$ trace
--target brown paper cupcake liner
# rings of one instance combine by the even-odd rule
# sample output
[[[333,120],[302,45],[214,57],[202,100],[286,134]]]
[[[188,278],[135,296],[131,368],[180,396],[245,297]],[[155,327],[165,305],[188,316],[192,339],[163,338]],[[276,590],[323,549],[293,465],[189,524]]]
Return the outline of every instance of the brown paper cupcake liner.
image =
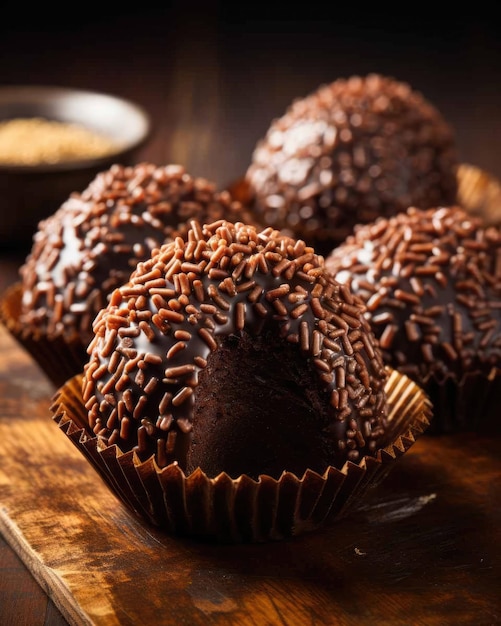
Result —
[[[501,225],[501,182],[493,175],[477,167],[470,164],[460,164],[457,175],[458,181],[458,203],[471,213],[482,218],[487,225]]]
[[[427,434],[438,434],[462,431],[473,431],[480,432],[487,430],[491,433],[501,433],[501,421],[499,417],[499,408],[501,404],[501,370],[494,367],[489,376],[481,373],[472,373],[468,375],[460,382],[450,377],[444,380],[437,380],[431,377],[423,386],[433,406],[433,418]]]
[[[7,289],[2,298],[0,305],[0,319],[9,332],[25,350],[29,353],[45,374],[57,388],[63,385],[65,381],[82,371],[84,365],[88,358],[85,345],[76,337],[70,340],[62,336],[49,337],[41,333],[34,333],[20,323],[19,318],[21,307],[22,287],[20,283],[16,283]]]
[[[259,542],[282,539],[314,530],[343,517],[358,503],[367,491],[379,483],[429,426],[433,408],[424,391],[408,378],[390,369],[386,389],[390,409],[388,434],[383,446],[374,457],[366,457],[358,464],[347,462],[341,470],[330,467],[321,475],[308,469],[301,478],[285,471],[278,480],[262,474],[257,481],[243,475],[234,480],[224,473],[210,479],[201,469],[186,476],[176,463],[160,469],[152,458],[141,462],[134,452],[123,452],[116,445],[106,446],[88,427],[86,411],[81,396],[82,374],[67,381],[56,393],[51,408],[53,418],[61,430],[85,456],[115,494],[141,518],[169,533],[223,542]]]

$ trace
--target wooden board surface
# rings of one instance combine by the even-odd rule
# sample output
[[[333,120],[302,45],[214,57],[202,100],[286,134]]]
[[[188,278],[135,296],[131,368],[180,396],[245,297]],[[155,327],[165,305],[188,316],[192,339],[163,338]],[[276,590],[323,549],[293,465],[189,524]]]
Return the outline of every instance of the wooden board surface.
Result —
[[[288,541],[258,545],[219,546],[200,544],[167,536],[137,519],[116,498],[52,421],[48,408],[54,390],[32,361],[0,326],[0,530],[71,624],[122,625],[325,625],[378,624],[483,625],[501,623],[501,601],[499,597],[501,574],[501,464],[498,439],[467,435],[421,438],[364,504],[363,508],[330,528]]]

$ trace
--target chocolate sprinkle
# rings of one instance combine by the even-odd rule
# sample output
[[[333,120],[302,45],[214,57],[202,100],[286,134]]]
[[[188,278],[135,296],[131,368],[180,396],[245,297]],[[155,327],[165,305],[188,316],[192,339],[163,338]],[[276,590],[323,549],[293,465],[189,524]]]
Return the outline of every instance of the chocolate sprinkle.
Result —
[[[151,258],[138,264],[128,283],[115,290],[107,307],[100,311],[94,323],[95,336],[88,348],[89,360],[84,369],[83,396],[88,402],[90,428],[106,442],[117,443],[122,450],[135,450],[142,459],[153,454],[160,467],[176,461],[186,471],[195,441],[199,447],[196,418],[205,402],[215,402],[217,412],[224,412],[227,403],[234,428],[243,422],[246,398],[230,404],[224,397],[241,378],[251,404],[254,384],[272,397],[278,396],[281,372],[260,367],[262,354],[284,360],[280,368],[297,367],[298,386],[285,389],[288,403],[301,395],[311,400],[295,409],[303,422],[296,430],[306,435],[317,427],[329,457],[317,471],[324,471],[329,464],[341,467],[346,460],[359,461],[364,454],[374,454],[385,427],[385,367],[364,315],[363,303],[324,271],[323,260],[304,244],[269,228],[260,231],[244,223],[231,224],[222,220],[203,225],[193,220],[185,240],[179,237],[155,250]],[[263,417],[266,433],[273,433],[273,423],[297,419],[285,410],[279,414],[260,403],[250,434]],[[214,362],[220,354],[222,359],[223,377],[221,397],[215,397]],[[298,459],[303,471],[318,464],[316,459]],[[232,370],[226,358],[236,349],[236,370]],[[212,371],[207,387],[201,384],[205,371]],[[254,355],[249,361],[253,374],[242,364],[249,354]],[[181,273],[185,263],[191,264],[189,273]],[[168,303],[157,295],[171,293]],[[202,385],[208,398],[198,398]],[[251,450],[254,460],[259,457],[260,449]],[[292,457],[297,466],[298,451],[292,451]],[[113,412],[113,427],[107,426]],[[154,286],[149,282],[152,275],[156,277]],[[320,448],[313,453],[321,458]]]
[[[455,203],[457,190],[456,170],[458,165],[454,132],[435,107],[407,84],[379,74],[371,74],[365,77],[355,76],[324,85],[306,97],[293,102],[282,116],[272,122],[265,136],[257,144],[245,176],[253,209],[261,222],[303,239],[320,253],[325,254],[351,234],[355,225],[371,222],[380,216],[388,217],[411,206],[426,208]]]
[[[100,309],[106,305],[108,297],[114,288],[126,282],[139,261],[149,258],[153,250],[165,242],[186,233],[188,221],[195,218],[205,221],[212,221],[223,218],[229,221],[243,220],[244,210],[240,204],[231,200],[227,192],[217,192],[213,183],[201,178],[193,178],[179,165],[156,166],[150,163],[143,163],[130,167],[115,165],[98,175],[83,192],[73,194],[52,216],[41,222],[34,236],[32,249],[20,271],[23,289],[21,324],[36,333],[81,337],[85,347],[92,337],[92,321]],[[153,273],[148,279],[154,283],[157,276]],[[117,326],[123,325],[123,320],[117,319]]]
[[[385,362],[425,386],[431,378],[442,382],[449,378],[461,384],[465,377],[477,371],[488,377],[494,375],[501,362],[501,270],[498,261],[501,250],[501,234],[498,227],[485,227],[479,218],[473,217],[459,206],[423,210],[412,207],[405,212],[388,219],[382,218],[371,224],[361,226],[326,258],[326,267],[337,280],[345,284],[367,304],[366,316],[383,350]]]

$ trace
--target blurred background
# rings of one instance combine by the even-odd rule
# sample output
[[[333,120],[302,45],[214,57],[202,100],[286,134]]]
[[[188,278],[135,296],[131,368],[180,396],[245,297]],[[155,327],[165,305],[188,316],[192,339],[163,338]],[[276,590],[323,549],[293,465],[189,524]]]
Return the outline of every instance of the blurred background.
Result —
[[[174,1],[155,7],[142,4],[109,8],[105,3],[96,11],[84,4],[60,9],[43,4],[3,6],[0,30],[0,85],[53,84],[108,92],[129,98],[144,106],[152,116],[155,132],[141,156],[156,162],[181,162],[192,174],[204,176],[223,186],[239,177],[248,165],[254,145],[265,132],[273,117],[281,115],[292,99],[306,95],[323,83],[354,74],[380,72],[408,82],[436,105],[455,128],[462,159],[501,177],[501,88],[501,38],[497,21],[488,13],[447,12],[443,18],[422,6],[405,5],[400,12],[381,7],[342,9],[335,2],[326,7],[313,0],[295,9],[292,3]]]

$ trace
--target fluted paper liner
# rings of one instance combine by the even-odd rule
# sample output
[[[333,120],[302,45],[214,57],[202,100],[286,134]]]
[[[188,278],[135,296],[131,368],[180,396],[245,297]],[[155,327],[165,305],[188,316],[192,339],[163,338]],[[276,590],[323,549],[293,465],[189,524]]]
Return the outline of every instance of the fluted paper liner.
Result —
[[[431,376],[422,386],[432,403],[434,416],[428,432],[432,434],[437,433],[449,433],[461,431],[471,431],[495,433],[501,433],[501,421],[499,417],[499,407],[501,403],[501,369],[493,366],[488,374],[479,371],[469,373],[461,381],[452,375],[442,380],[438,380]]]
[[[390,370],[386,389],[389,406],[389,427],[383,446],[374,457],[364,457],[359,464],[347,462],[341,470],[330,466],[322,475],[307,469],[302,478],[285,471],[278,480],[262,474],[257,481],[245,475],[234,479],[223,473],[212,479],[199,469],[187,476],[175,462],[161,469],[152,457],[142,462],[133,451],[124,452],[116,445],[106,446],[88,427],[87,414],[81,395],[82,374],[76,375],[62,386],[55,395],[51,408],[53,418],[61,430],[86,457],[112,490],[139,516],[168,533],[224,542],[258,542],[283,539],[313,530],[343,517],[361,500],[367,490],[378,484],[429,425],[433,408],[424,391],[408,378],[394,370]]]
[[[11,334],[17,341],[34,359],[46,375],[56,387],[60,387],[68,379],[82,371],[84,365],[88,359],[88,355],[86,351],[87,346],[76,335],[70,339],[62,335],[48,336],[41,332],[33,332],[18,321],[21,309],[22,287],[21,283],[15,283],[8,288],[4,294],[0,306],[0,319]]]
[[[471,164],[460,164],[457,175],[458,183],[458,203],[472,214],[481,217],[487,225],[501,225],[501,181],[491,174]]]

